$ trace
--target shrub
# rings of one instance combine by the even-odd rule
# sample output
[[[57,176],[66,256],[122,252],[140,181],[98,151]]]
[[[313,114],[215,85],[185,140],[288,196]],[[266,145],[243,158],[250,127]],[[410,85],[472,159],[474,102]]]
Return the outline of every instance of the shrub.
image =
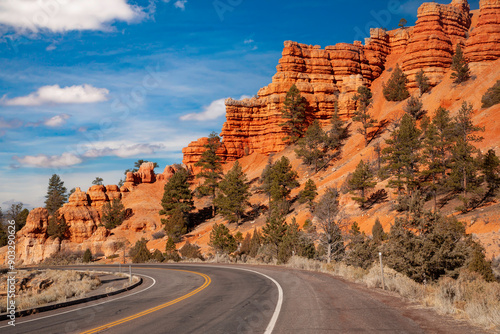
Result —
[[[129,252],[129,256],[132,258],[132,262],[135,263],[141,263],[149,261],[152,257],[152,255],[147,247],[147,242],[149,241],[141,237],[141,240],[138,240],[135,245],[131,248]]]
[[[410,95],[406,87],[407,78],[403,71],[400,69],[399,65],[397,65],[389,80],[387,81],[387,85],[383,83],[383,94],[387,101],[402,101],[408,98]]]
[[[152,234],[153,240],[161,239],[161,238],[165,237],[166,234],[164,230],[161,230]]]
[[[63,239],[67,237],[68,229],[64,216],[59,216],[59,214],[57,210],[52,217],[49,220],[47,228],[47,234],[51,237],[56,238]]]
[[[408,99],[408,100],[406,104],[403,108],[404,111],[411,116],[416,120],[418,120],[423,117],[426,113],[426,110],[423,109],[423,104],[421,100],[418,98],[413,96]]]
[[[428,77],[425,74],[422,68],[421,71],[418,72],[416,76],[416,82],[419,88],[420,92],[420,96],[429,91],[431,87],[430,86]]]
[[[185,245],[180,249],[180,253],[183,258],[192,259],[199,259],[203,261],[204,261],[204,259],[200,251],[200,247],[196,245],[192,244],[188,241],[186,241]]]
[[[498,80],[493,86],[489,88],[485,94],[483,96],[481,101],[482,103],[482,108],[488,108],[492,106],[500,103],[500,80]]]
[[[90,249],[87,248],[83,255],[82,262],[87,263],[91,262],[92,260],[92,254],[90,250]]]
[[[152,257],[152,259],[158,262],[162,262],[166,259],[165,258],[161,252],[157,249],[153,252]]]

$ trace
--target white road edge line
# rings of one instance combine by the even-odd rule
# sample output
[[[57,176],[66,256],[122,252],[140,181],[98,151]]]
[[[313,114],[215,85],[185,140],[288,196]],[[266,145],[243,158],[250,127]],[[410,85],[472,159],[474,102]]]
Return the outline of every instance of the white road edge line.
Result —
[[[264,333],[265,334],[272,334],[280,313],[283,301],[283,290],[280,284],[273,278],[263,273],[253,270],[239,267],[223,266],[210,265],[206,265],[186,264],[189,266],[205,267],[220,268],[229,269],[233,269],[251,272],[258,274],[265,277],[270,280],[275,284],[278,289],[278,300],[274,312],[268,325]],[[181,265],[186,265],[185,263]]]
[[[147,275],[134,273],[134,275],[146,277],[151,279],[153,282],[150,286],[142,290],[123,296],[118,297],[111,300],[106,301],[74,309],[63,312],[59,312],[59,313],[42,317],[21,322],[17,322],[17,319],[16,321],[16,325],[20,325],[26,323],[40,320],[57,316],[68,313],[73,312],[92,307],[111,302],[124,298],[143,292],[149,289],[155,285],[156,284],[156,280],[152,277]],[[8,325],[0,327],[0,328],[4,328],[11,327],[13,327],[9,325]]]

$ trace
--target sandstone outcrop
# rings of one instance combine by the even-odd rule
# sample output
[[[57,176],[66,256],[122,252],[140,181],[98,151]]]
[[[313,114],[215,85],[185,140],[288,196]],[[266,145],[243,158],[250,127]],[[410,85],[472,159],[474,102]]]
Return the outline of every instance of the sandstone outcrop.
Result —
[[[478,21],[475,29],[471,31],[469,39],[465,42],[465,55],[470,62],[478,62],[495,60],[500,58],[500,0],[480,0],[480,9]]]
[[[465,39],[471,23],[470,8],[466,0],[453,0],[451,4],[445,5],[434,3],[425,3],[421,5],[418,11],[418,19],[408,42],[402,64],[403,71],[408,75],[409,83],[409,87],[416,87],[415,76],[422,68],[429,79],[429,83],[434,86],[441,81],[447,68],[451,66],[451,60],[457,43],[462,43]]]
[[[154,162],[144,162],[140,167],[137,172],[127,172],[126,177],[124,184],[120,190],[124,192],[130,191],[135,185],[143,183],[154,183],[156,180],[156,176],[154,170]]]

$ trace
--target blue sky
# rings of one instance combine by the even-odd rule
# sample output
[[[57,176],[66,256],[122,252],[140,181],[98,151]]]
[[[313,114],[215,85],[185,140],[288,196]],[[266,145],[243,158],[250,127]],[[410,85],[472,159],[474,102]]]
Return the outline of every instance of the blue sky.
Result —
[[[0,1],[0,146],[0,205],[5,211],[13,202],[23,202],[30,208],[43,205],[49,177],[55,173],[60,175],[68,189],[79,186],[85,191],[96,176],[102,177],[105,184],[115,184],[138,158],[159,162],[161,173],[165,165],[182,161],[181,149],[191,141],[220,129],[224,120],[224,98],[252,96],[262,87],[270,83],[282,51],[283,41],[288,40],[323,46],[365,38],[372,27],[396,28],[400,19],[404,17],[412,26],[416,19],[416,11],[422,0],[392,0],[384,1],[362,0],[301,1],[221,0],[210,1],[178,0],[135,1],[127,0],[50,0],[39,2],[34,0]],[[476,0],[469,2],[473,10],[479,6]]]

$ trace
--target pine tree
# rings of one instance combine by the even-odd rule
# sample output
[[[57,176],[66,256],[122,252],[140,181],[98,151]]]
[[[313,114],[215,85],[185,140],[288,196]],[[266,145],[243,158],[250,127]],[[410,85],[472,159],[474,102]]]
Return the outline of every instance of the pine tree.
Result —
[[[103,185],[103,179],[100,177],[96,177],[92,182],[93,185]]]
[[[470,79],[470,71],[467,60],[464,55],[460,44],[457,44],[454,56],[452,58],[452,62],[451,67],[452,71],[451,77],[454,81],[455,84],[459,84],[464,82]]]
[[[53,215],[67,200],[67,193],[66,195],[67,190],[64,186],[64,183],[57,174],[53,174],[49,180],[49,184],[48,188],[45,202],[45,206],[49,213],[49,215]]]
[[[462,191],[461,199],[464,205],[458,209],[465,212],[469,210],[470,198],[468,198],[468,193],[477,191],[480,184],[480,179],[478,178],[479,162],[473,157],[478,151],[472,143],[483,141],[481,137],[474,134],[479,131],[483,131],[485,129],[474,125],[472,121],[472,105],[464,101],[455,119],[455,127],[454,131],[455,139],[455,144],[452,150],[452,157],[451,172],[448,181],[448,185],[455,191]]]
[[[331,127],[329,131],[326,133],[328,142],[327,145],[329,149],[335,149],[339,147],[342,143],[348,136],[348,129],[345,121],[341,119],[338,113],[338,101],[335,101],[334,105],[335,107],[334,112],[330,120]]]
[[[215,223],[212,228],[210,235],[210,240],[208,245],[214,249],[218,253],[228,254],[233,252],[237,250],[237,245],[236,241],[234,237],[230,232],[228,228],[224,225]]]
[[[291,191],[293,189],[299,186],[297,180],[298,176],[297,172],[293,170],[290,162],[287,157],[283,156],[281,159],[270,165],[266,166],[261,176],[262,190],[270,197],[270,208],[286,202]]]
[[[430,86],[428,77],[426,75],[422,68],[417,74],[416,77],[416,82],[419,89],[419,95],[421,96],[430,90],[431,87]]]
[[[348,181],[348,186],[351,191],[360,191],[360,197],[353,197],[351,198],[359,203],[362,209],[366,200],[365,194],[367,189],[374,188],[377,183],[373,181],[374,175],[370,168],[369,164],[365,164],[362,159],[357,166],[351,177]]]
[[[351,226],[351,228],[348,234],[349,243],[347,245],[347,250],[345,260],[346,264],[351,266],[360,267],[364,269],[368,269],[372,265],[376,258],[376,243],[369,239],[367,237],[364,232],[361,232],[357,223],[355,221]]]
[[[189,174],[185,169],[181,168],[171,177],[164,187],[164,194],[161,203],[163,208],[159,214],[169,216],[165,219],[161,219],[168,236],[178,241],[179,241],[181,235],[186,233],[188,223],[187,214],[194,209],[193,200],[193,196],[188,184]]]
[[[279,124],[288,135],[283,140],[294,144],[304,134],[306,126],[306,112],[307,102],[305,98],[301,96],[300,92],[294,83],[287,92],[283,107],[281,110],[282,116],[285,120],[284,123]]]
[[[275,258],[278,258],[279,247],[284,237],[288,227],[286,223],[283,215],[275,210],[267,220],[266,225],[262,229],[262,236],[264,244],[268,244],[272,246],[275,254]]]
[[[101,220],[106,228],[110,230],[116,227],[121,225],[125,218],[126,212],[124,206],[119,198],[115,198],[110,202],[105,203],[103,207]]]
[[[406,76],[399,66],[397,65],[392,74],[389,80],[387,81],[387,85],[383,83],[383,94],[387,101],[402,101],[408,98],[410,95],[406,86],[408,81]]]
[[[353,98],[357,105],[357,108],[352,119],[353,121],[361,123],[361,127],[357,131],[364,136],[365,142],[365,147],[368,143],[368,129],[374,126],[376,122],[372,117],[368,111],[371,106],[372,102],[372,94],[369,88],[362,86],[358,88],[358,92]]]
[[[260,248],[262,244],[262,236],[259,231],[255,228],[254,229],[250,243],[249,257],[250,256],[255,258],[257,255]]]
[[[171,261],[179,262],[181,259],[176,247],[174,240],[172,238],[168,238],[168,239],[166,243],[165,252],[164,256],[165,260],[173,260]]]
[[[217,197],[215,203],[220,210],[221,214],[230,222],[234,222],[239,223],[244,212],[249,203],[248,204],[248,199],[251,195],[249,189],[250,187],[247,181],[246,175],[241,168],[238,161],[236,161],[231,170],[227,173],[219,184],[220,193]]]
[[[204,146],[205,150],[202,154],[199,161],[195,162],[195,166],[201,167],[202,171],[195,176],[198,178],[203,178],[204,182],[201,186],[197,187],[197,191],[203,196],[207,195],[211,197],[212,207],[212,216],[215,216],[215,204],[216,192],[219,182],[222,177],[222,168],[221,159],[216,152],[220,145],[220,137],[213,131],[209,136],[207,142]]]
[[[423,105],[422,101],[418,98],[413,96],[411,96],[403,108],[404,111],[411,116],[416,120],[418,120],[424,116],[427,112],[427,111],[423,109]]]
[[[64,215],[59,215],[59,211],[56,211],[49,219],[47,227],[47,233],[49,237],[57,238],[62,239],[60,240],[67,238],[68,228]]]
[[[391,133],[391,138],[385,141],[389,145],[383,149],[384,159],[387,163],[387,168],[392,175],[397,178],[389,181],[389,185],[398,189],[399,194],[406,186],[406,192],[409,197],[417,183],[416,177],[419,167],[420,158],[419,153],[421,146],[421,133],[416,126],[415,120],[406,113],[402,119],[400,126]]]
[[[383,229],[383,228],[378,217],[377,217],[374,224],[372,228],[372,233],[373,241],[377,244],[379,244],[387,238],[387,235]]]
[[[321,198],[319,202],[316,206],[314,214],[318,219],[320,227],[320,243],[327,249],[327,262],[330,263],[332,258],[339,260],[343,255],[345,251],[344,240],[341,229],[341,225],[343,225],[343,221],[340,212],[338,196],[338,191],[334,188],[329,188]]]
[[[326,134],[317,120],[315,120],[308,128],[303,138],[298,140],[298,144],[299,148],[295,150],[296,155],[307,165],[314,165],[315,173],[327,162],[328,138]]]
[[[496,196],[497,192],[500,187],[500,160],[493,149],[490,149],[482,159],[482,170],[488,189],[484,199],[488,199]]]
[[[309,179],[306,182],[303,190],[299,192],[299,202],[302,203],[308,203],[309,210],[312,212],[314,209],[314,200],[318,194],[317,191],[317,187],[313,180]]]

